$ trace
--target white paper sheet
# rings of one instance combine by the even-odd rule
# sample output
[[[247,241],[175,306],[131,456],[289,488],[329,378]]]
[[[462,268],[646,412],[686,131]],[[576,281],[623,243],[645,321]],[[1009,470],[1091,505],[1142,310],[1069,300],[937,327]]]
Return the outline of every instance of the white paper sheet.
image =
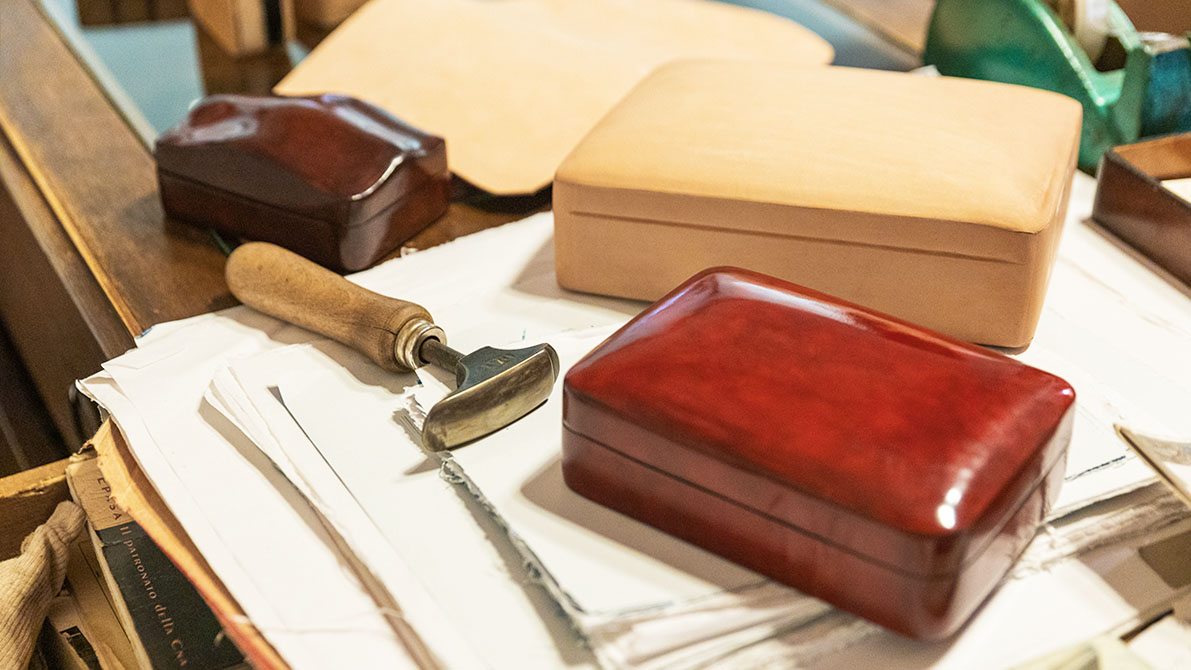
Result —
[[[246,310],[202,320],[204,336],[197,344],[184,329],[160,338],[153,348],[139,349],[105,365],[104,372],[88,380],[83,388],[112,414],[143,468],[196,545],[256,626],[295,670],[333,667],[344,662],[413,669],[404,648],[356,578],[343,567],[339,553],[320,522],[289,483],[250,441],[203,402],[204,391],[225,357],[256,350],[271,338],[288,339],[276,322]]]
[[[754,590],[759,578],[705,553],[676,542],[570,493],[562,483],[557,460],[557,404],[546,407],[483,443],[457,451],[456,460],[557,583],[558,595],[590,637],[611,629],[628,630],[634,625],[616,618],[637,615],[638,635],[606,635],[624,662],[641,662],[665,652],[668,643],[657,632],[659,625],[669,625],[669,640],[698,641],[709,628],[674,625],[686,603],[723,595],[723,588]],[[1152,317],[1127,304],[1105,304],[1104,297],[1117,298],[1105,287],[1133,281],[1137,290],[1160,294],[1156,301],[1181,308],[1185,299],[1175,291],[1164,291],[1144,269],[1111,278],[1112,284],[1089,282],[1084,273],[1098,261],[1120,263],[1121,252],[1090,229],[1074,229],[1075,242],[1067,245],[1080,260],[1066,259],[1056,274],[1057,304],[1049,309],[1035,344],[1022,358],[1052,370],[1076,372],[1081,403],[1078,429],[1082,438],[1070,462],[1068,489],[1082,493],[1068,504],[1070,510],[1112,491],[1127,490],[1152,476],[1144,466],[1131,460],[1111,431],[1111,422],[1122,416],[1121,406],[1138,410],[1133,415],[1153,422],[1144,405],[1120,398],[1085,368],[1096,364],[1102,352],[1119,350],[1128,358],[1135,357],[1128,337],[1138,335],[1154,343],[1147,352],[1176,350],[1180,325],[1160,321],[1154,329],[1137,323]],[[347,443],[402,440],[407,433],[380,414],[370,436],[368,417],[355,416],[350,440],[319,415],[335,415],[315,393],[282,389],[291,411],[326,452],[344,454]],[[775,624],[789,626],[794,611],[806,611],[808,599],[787,592],[777,610],[757,608],[747,596],[718,603],[719,614],[741,607],[751,615],[738,615],[737,642],[764,638]],[[1179,387],[1161,371],[1133,365],[1130,377],[1117,380],[1127,389],[1149,393],[1147,385],[1168,389]],[[554,342],[565,360],[574,360],[565,337]],[[1089,331],[1097,339],[1096,350],[1084,343]],[[365,471],[351,487],[368,487]],[[600,339],[594,336],[576,349],[580,353]],[[648,627],[650,643],[636,648]],[[722,633],[725,619],[714,617]],[[1067,339],[1075,339],[1077,346],[1065,347]],[[344,406],[360,404],[343,397]]]
[[[393,652],[394,638],[368,592],[345,570],[320,525],[324,522],[279,475],[286,471],[329,509],[346,537],[356,537],[316,477],[285,469],[304,460],[278,452],[279,471],[202,397],[225,364],[289,344],[314,341],[310,334],[240,308],[155,328],[139,342],[140,348],[115,361],[82,386],[113,413],[145,470],[233,594],[283,654],[311,667],[332,657],[343,663],[343,644],[362,662]],[[1083,469],[1070,471],[1062,504],[1068,507],[1142,484],[1151,474],[1101,427],[1116,420],[1157,431],[1176,432],[1188,420],[1183,410],[1191,364],[1180,348],[1191,323],[1191,301],[1088,227],[1069,222],[1039,336],[1024,358],[1073,380],[1081,399],[1071,462]],[[356,281],[387,294],[412,298],[427,306],[463,351],[491,342],[533,340],[558,331],[620,324],[642,305],[560,291],[553,279],[549,215],[541,215],[383,265],[355,277]],[[484,548],[466,502],[422,465],[407,451],[378,461],[360,454],[356,462],[363,474],[388,478],[387,497],[365,502],[363,493],[349,486],[369,518],[480,654],[506,643],[498,629],[481,625],[495,615],[470,599],[465,583],[530,611],[534,608],[492,584],[512,574],[507,566],[469,562]],[[593,639],[607,633],[629,658],[635,638],[615,634],[616,616],[695,595],[707,584],[709,598],[734,579],[693,569],[649,584],[678,594],[671,599],[646,598],[601,602],[610,589],[573,603],[589,614],[605,614],[603,632],[592,627]],[[542,490],[525,484],[548,482],[550,461],[529,459],[519,481],[508,489],[545,528],[566,519],[565,510],[531,509]],[[327,410],[341,400],[342,383],[326,379],[320,421],[336,427],[337,436],[365,427]],[[1077,219],[1090,208],[1091,180],[1078,174],[1071,216]],[[390,412],[398,406],[392,388],[365,384],[375,396],[371,410]],[[758,605],[755,626],[746,627],[738,640],[746,640],[769,620]],[[398,444],[407,434],[380,443],[361,433],[353,446]],[[559,664],[547,638],[534,659]],[[277,382],[294,399],[315,386],[291,387],[292,379]],[[489,571],[488,579],[458,580],[460,571]],[[374,511],[384,504],[395,521],[387,526]],[[279,555],[301,565],[278,571]],[[442,520],[426,511],[438,503],[444,511]],[[292,583],[316,583],[318,588],[292,590]],[[655,625],[659,618],[639,618],[635,625]],[[213,491],[206,481],[232,482]],[[227,405],[236,401],[228,396],[216,402]],[[355,614],[371,623],[357,626]],[[243,514],[259,507],[261,516]],[[313,439],[326,456],[323,440]]]
[[[1127,628],[1164,607],[1181,592],[1170,588],[1146,565],[1131,546],[1097,552],[1081,560],[1072,560],[1054,564],[1047,572],[1003,584],[961,633],[948,641],[932,644],[918,643],[884,633],[805,665],[808,670],[848,670],[874,666],[886,670],[971,670],[975,668],[1007,668],[1111,630]],[[778,654],[788,642],[780,637],[744,652],[735,667],[766,667],[762,659]],[[873,658],[880,658],[879,664],[872,664]],[[750,665],[747,660],[762,661]]]
[[[1163,187],[1171,191],[1184,200],[1191,202],[1191,178],[1182,178],[1178,179],[1169,179],[1162,182]]]
[[[289,416],[276,391],[282,380],[294,374],[294,358],[301,355],[320,356],[323,349],[330,349],[329,364],[346,375],[347,368],[336,360],[351,360],[361,382],[387,389],[399,389],[413,377],[385,372],[360,355],[333,342],[323,341],[314,344],[283,347],[250,358],[238,359],[215,375],[205,398],[248,436],[309,502],[334,538],[350,570],[356,575],[378,608],[385,614],[399,637],[423,667],[480,667],[484,665],[466,644],[452,637],[431,638],[435,649],[428,650],[417,631],[449,631],[446,619],[401,558],[370,521],[343,482]],[[399,603],[394,594],[402,594]]]
[[[455,458],[517,536],[546,586],[552,589],[609,667],[663,668],[731,653],[786,631],[783,660],[815,659],[878,633],[875,628],[783,587],[765,581],[737,593],[722,592],[714,582],[695,581],[689,573],[708,574],[722,561],[688,545],[684,545],[624,517],[594,505],[559,486],[546,505],[524,489],[534,487],[543,462],[556,467],[558,448],[534,437],[559,422],[557,396],[527,418],[476,445],[455,451]],[[362,501],[394,535],[407,519],[390,511],[399,483],[379,481],[352,452],[361,445],[401,443],[410,439],[407,430],[389,416],[392,407],[384,393],[350,394],[329,404],[317,389],[326,387],[326,372],[310,366],[281,389],[287,405],[334,466],[340,466],[353,490],[368,492]],[[1135,498],[1118,514],[1102,514],[1069,523],[1042,536],[1022,560],[1016,579],[1043,578],[1066,558],[1114,538],[1156,533],[1182,512],[1178,502],[1163,498],[1156,507],[1148,498]],[[637,596],[644,583],[649,596],[689,600],[653,602],[630,612],[584,612],[575,603],[602,597],[621,604]],[[599,331],[584,338],[573,335],[552,338],[565,367],[603,335]],[[414,391],[427,404],[444,394],[430,375],[422,375],[425,386]],[[346,415],[352,425],[348,434],[320,417]],[[674,582],[674,568],[657,554],[682,564],[687,582]],[[1072,633],[1091,635],[1101,630],[1081,622]],[[645,553],[619,542],[618,538],[634,537]],[[1105,616],[1127,616],[1131,610],[1124,605]],[[528,482],[518,492],[508,489],[519,482]]]
[[[296,668],[330,667],[330,659],[355,665],[402,667],[403,648],[369,593],[340,561],[339,548],[321,526],[327,520],[313,510],[272,461],[211,405],[206,387],[229,360],[317,339],[311,334],[243,308],[156,326],[139,339],[138,348],[109,363],[104,372],[81,383],[82,389],[110,411],[129,439],[130,447],[147,474],[237,600],[275,647]],[[441,268],[451,264],[452,244],[356,276],[364,285],[396,287],[435,310],[440,324],[456,323],[452,343],[466,342],[470,323],[473,342],[487,339],[486,322],[464,309],[435,308],[463,293],[483,298],[485,286],[506,291],[502,299],[490,301],[489,310],[511,309],[521,315],[516,330],[497,332],[498,337],[511,338],[541,329],[619,322],[639,308],[635,303],[590,297],[560,302],[553,284],[551,258],[541,252],[549,246],[549,217],[527,225],[505,227],[496,239],[482,234],[470,241],[470,253],[483,258],[491,251],[486,242],[511,245],[493,271],[476,262],[458,264],[455,276],[461,283],[443,282]],[[559,625],[543,625],[539,609],[545,605],[519,592],[502,594],[506,612],[519,612],[526,644],[516,652],[525,669],[587,664],[587,657],[559,642]],[[418,628],[441,659],[457,661],[468,647],[457,640],[458,628],[430,624]],[[473,627],[481,639],[483,666],[500,659],[501,632]],[[479,606],[465,610],[478,620],[494,618],[499,610]],[[474,531],[472,514],[462,506],[454,511]],[[433,517],[422,528],[421,543],[434,531]],[[542,321],[535,316],[543,305],[557,303]],[[408,509],[418,509],[425,495],[411,495]],[[475,543],[459,555],[476,556]],[[432,483],[455,495],[431,473]],[[397,593],[399,603],[413,596]],[[480,667],[463,662],[450,667]],[[294,584],[309,584],[311,588],[294,589]]]
[[[1144,425],[1169,425],[1182,417],[1179,400],[1191,397],[1191,361],[1174,361],[1191,335],[1191,301],[1133,263],[1107,240],[1074,220],[1066,233],[1048,307],[1033,346],[1018,358],[1065,376],[1076,386],[1079,397],[1075,444],[1070,455],[1066,491],[1075,491],[1059,500],[1063,513],[1109,493],[1127,489],[1153,477],[1144,464],[1135,461],[1113,432],[1112,423],[1128,416]],[[545,559],[560,546],[569,558],[558,563],[577,572],[573,579],[560,574],[560,582],[578,585],[570,593],[580,611],[596,614],[660,606],[754,583],[751,575],[726,563],[706,566],[668,566],[663,572],[644,570],[637,578],[618,583],[613,577],[633,573],[615,565],[622,553],[610,557],[604,549],[610,536],[625,532],[616,516],[601,507],[565,496],[557,464],[557,417],[539,411],[511,428],[528,443],[541,443],[540,451],[508,459],[501,449],[464,448],[457,457],[464,470],[500,490],[485,490],[503,514],[513,518],[524,515],[519,533]],[[377,426],[378,436],[347,440],[335,437],[335,424],[324,425],[316,415],[320,407],[296,393],[286,395],[300,421],[309,420],[308,430],[322,432],[314,441],[324,448],[337,441],[360,442],[378,438],[388,428]],[[619,552],[632,556],[634,545],[647,545],[653,553],[682,562],[664,547],[662,536],[648,535],[647,540],[621,537]],[[1073,219],[1089,206],[1093,181],[1080,179],[1073,200]],[[517,317],[509,312],[487,315],[493,332],[516,332]],[[583,507],[585,530],[554,521],[578,514],[571,506]],[[1123,299],[1121,291],[1138,298],[1135,302]],[[352,430],[363,430],[367,423],[361,420]]]
[[[559,384],[547,404],[476,445],[455,451],[454,458],[467,472],[484,473],[484,482],[494,486],[483,491],[524,540],[569,590],[582,612],[610,615],[713,595],[726,589],[740,589],[763,581],[757,575],[642,524],[628,523],[625,517],[571,493],[562,482],[558,464],[561,388]],[[393,399],[364,389],[340,389],[332,398],[320,390],[332,382],[328,373],[310,367],[304,368],[304,379],[280,387],[287,408],[356,495],[371,497],[365,506],[390,523],[400,523],[399,515],[387,513],[388,488],[400,482],[379,480],[360,451],[380,448],[416,451],[407,428],[393,418]],[[612,331],[605,328],[550,338],[565,370]],[[347,414],[350,427],[328,418]],[[434,381],[424,374],[426,384]]]

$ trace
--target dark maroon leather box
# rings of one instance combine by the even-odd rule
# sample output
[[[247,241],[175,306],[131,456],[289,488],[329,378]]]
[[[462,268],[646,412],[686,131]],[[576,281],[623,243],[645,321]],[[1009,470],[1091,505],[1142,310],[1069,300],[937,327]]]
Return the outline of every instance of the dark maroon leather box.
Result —
[[[907,636],[935,640],[955,632],[989,594],[1035,534],[1062,482],[1075,396],[1066,381],[998,354],[764,275],[730,268],[701,272],[623,327],[568,371],[564,384],[563,473],[568,486],[582,495]]]
[[[161,196],[165,210],[171,217],[247,239],[274,242],[337,271],[355,271],[369,266],[419,232],[448,209],[450,180],[444,139],[414,129],[369,104],[345,96],[292,97],[216,95],[208,97],[195,106],[183,122],[160,136],[155,148]]]
[[[1092,218],[1186,284],[1191,285],[1191,203],[1162,185],[1165,180],[1191,177],[1191,133],[1181,133],[1112,148],[1103,155],[1099,164],[1097,188]]]

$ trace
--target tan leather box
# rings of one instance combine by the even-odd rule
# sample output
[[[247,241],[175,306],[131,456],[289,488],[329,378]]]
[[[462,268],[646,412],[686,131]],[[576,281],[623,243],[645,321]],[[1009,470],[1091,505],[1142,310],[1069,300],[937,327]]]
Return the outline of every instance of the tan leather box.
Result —
[[[560,285],[574,290],[655,301],[699,269],[731,264],[770,274],[976,343],[1018,348],[1030,343],[1039,317],[1065,212],[1079,142],[1081,107],[1059,94],[1004,84],[833,67],[807,67],[735,61],[687,61],[663,66],[647,77],[584,138],[558,169],[554,187],[556,271]]]

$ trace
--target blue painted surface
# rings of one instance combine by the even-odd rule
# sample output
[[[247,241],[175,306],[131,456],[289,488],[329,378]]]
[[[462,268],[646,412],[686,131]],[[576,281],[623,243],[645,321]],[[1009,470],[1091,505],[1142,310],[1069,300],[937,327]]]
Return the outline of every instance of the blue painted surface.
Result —
[[[80,27],[75,0],[41,0],[46,12],[57,23],[79,57],[94,71],[103,86],[118,86],[119,91],[108,91],[117,106],[129,101],[135,109],[125,111],[125,115],[138,115],[148,122],[155,136],[142,138],[150,145],[157,134],[170,127],[186,114],[190,103],[204,95],[195,29],[189,20],[160,21],[97,27]],[[142,130],[133,122],[134,129]]]
[[[86,30],[87,39],[104,64],[150,124],[158,133],[170,127],[185,115],[191,103],[204,95],[204,88],[200,75],[195,30],[188,20],[158,22],[137,27],[116,27]]]
[[[816,33],[832,44],[836,53],[834,64],[888,70],[909,70],[921,65],[919,58],[908,53],[834,8],[814,0],[720,0],[727,3],[764,10],[791,19]]]

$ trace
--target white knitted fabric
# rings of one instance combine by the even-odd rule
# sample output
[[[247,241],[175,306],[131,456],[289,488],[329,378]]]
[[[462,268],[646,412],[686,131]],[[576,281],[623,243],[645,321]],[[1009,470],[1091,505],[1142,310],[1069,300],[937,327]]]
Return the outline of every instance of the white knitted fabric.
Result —
[[[81,508],[68,500],[59,504],[47,522],[40,526],[23,541],[20,555],[0,563],[0,670],[21,670],[27,666],[38,635],[48,611],[50,601],[62,587],[67,567],[69,546],[84,528],[85,516]]]

